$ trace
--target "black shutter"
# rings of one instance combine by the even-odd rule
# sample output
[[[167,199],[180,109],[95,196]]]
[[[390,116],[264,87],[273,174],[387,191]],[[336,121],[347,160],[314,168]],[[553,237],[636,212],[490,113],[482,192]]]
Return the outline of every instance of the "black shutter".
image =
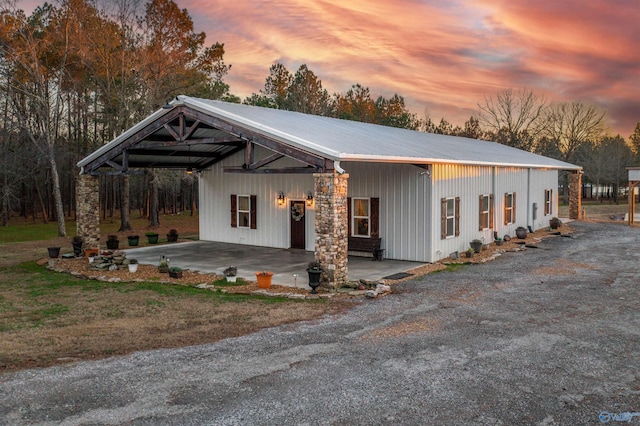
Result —
[[[347,236],[351,238],[351,230],[352,216],[351,197],[347,197],[347,217],[348,215],[347,228],[348,232]]]
[[[460,197],[456,197],[455,200],[455,236],[459,236],[460,234],[460,228],[459,230],[460,224]]]
[[[253,229],[257,229],[257,196],[255,195],[251,195],[250,198],[250,228]]]
[[[379,198],[370,198],[370,223],[371,221],[370,236],[372,238],[379,238]]]
[[[231,196],[231,227],[236,229],[237,225],[237,197],[234,193]]]
[[[447,221],[446,216],[447,218],[447,199],[442,197],[441,202],[441,239],[446,239],[447,234],[446,229]]]

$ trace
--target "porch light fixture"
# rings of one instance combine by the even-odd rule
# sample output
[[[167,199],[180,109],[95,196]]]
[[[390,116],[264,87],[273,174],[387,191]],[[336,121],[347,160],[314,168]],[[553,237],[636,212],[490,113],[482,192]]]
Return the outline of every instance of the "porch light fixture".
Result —
[[[283,192],[281,190],[278,194],[277,200],[277,204],[281,206],[284,205],[285,201],[285,197]]]
[[[193,169],[190,164],[190,145],[188,145],[188,149],[189,153],[188,158],[188,166],[186,170],[187,175],[189,175],[193,174]]]
[[[313,195],[310,190],[307,194],[307,196],[306,200],[307,206],[312,206],[313,204]]]

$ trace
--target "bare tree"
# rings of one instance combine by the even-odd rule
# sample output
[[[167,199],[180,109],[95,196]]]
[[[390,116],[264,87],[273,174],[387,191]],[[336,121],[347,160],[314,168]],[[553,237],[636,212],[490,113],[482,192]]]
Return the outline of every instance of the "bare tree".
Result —
[[[584,143],[588,141],[599,141],[602,137],[606,129],[605,120],[605,113],[592,105],[588,105],[581,102],[564,102],[551,105],[546,111],[545,118],[544,134],[551,143],[555,144],[556,150],[562,154],[560,160],[569,162],[573,160],[577,149]]]
[[[494,97],[485,97],[483,104],[478,104],[479,108],[478,118],[481,124],[488,128],[493,135],[497,142],[514,147],[530,151],[534,148],[534,144],[542,129],[541,122],[546,106],[545,99],[534,94],[531,90],[523,89],[516,90],[512,89],[507,89],[498,92]]]

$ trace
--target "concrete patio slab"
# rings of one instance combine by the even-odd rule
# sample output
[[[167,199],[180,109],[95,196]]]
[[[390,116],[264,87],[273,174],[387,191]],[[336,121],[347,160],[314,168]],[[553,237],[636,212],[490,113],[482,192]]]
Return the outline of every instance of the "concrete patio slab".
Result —
[[[270,248],[215,242],[196,241],[145,247],[125,250],[129,258],[136,258],[140,263],[157,265],[163,255],[171,260],[171,265],[187,269],[220,274],[227,266],[237,266],[238,276],[255,281],[255,272],[267,270],[274,272],[273,284],[303,288],[308,286],[306,267],[308,263],[314,260],[314,254],[303,250]],[[368,257],[349,256],[349,280],[363,279],[374,281],[393,274],[403,272],[424,265],[424,263],[392,260],[374,261]]]

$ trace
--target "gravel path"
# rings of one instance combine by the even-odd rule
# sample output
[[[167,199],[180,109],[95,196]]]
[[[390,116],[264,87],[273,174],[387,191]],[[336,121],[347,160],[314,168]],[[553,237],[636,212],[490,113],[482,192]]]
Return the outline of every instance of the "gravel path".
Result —
[[[45,369],[21,371],[0,376],[0,423],[13,425],[158,424],[274,425],[431,424],[484,425],[545,424],[598,424],[600,413],[640,413],[640,311],[638,307],[640,288],[640,230],[622,225],[584,222],[571,224],[577,230],[572,238],[547,238],[535,249],[505,254],[492,262],[429,275],[394,287],[396,294],[365,303],[343,316],[281,327],[209,345],[138,353],[128,356]],[[640,417],[633,417],[631,423],[640,423]]]

